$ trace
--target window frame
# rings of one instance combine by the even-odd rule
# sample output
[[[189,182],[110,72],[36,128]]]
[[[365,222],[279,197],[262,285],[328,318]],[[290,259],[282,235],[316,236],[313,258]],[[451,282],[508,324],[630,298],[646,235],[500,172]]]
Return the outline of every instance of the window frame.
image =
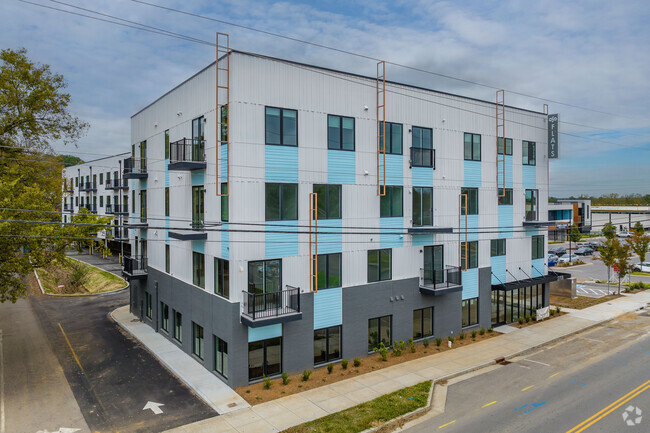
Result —
[[[434,316],[434,307],[432,306],[413,310],[413,340],[417,340],[426,338],[431,337],[435,335],[434,324],[435,323]],[[424,319],[425,319],[424,314],[425,310],[430,310],[430,316],[431,322],[430,326],[431,332],[430,334],[425,334],[424,331],[425,330]],[[415,324],[416,314],[419,314],[420,326],[420,336],[417,336],[415,332]]]
[[[525,195],[525,207],[524,211],[525,215],[525,221],[538,221],[539,215],[539,191],[536,189],[527,189],[524,191]],[[528,195],[529,190],[531,192],[531,196],[530,201],[531,209],[530,211],[527,209],[529,204]],[[532,213],[534,212],[534,218],[529,219],[529,212]]]
[[[462,300],[461,305],[461,327],[465,328],[478,325],[479,323],[479,297]],[[467,324],[465,321],[465,307],[467,304]],[[474,317],[472,317],[472,312],[475,312]],[[474,306],[474,308],[471,307]]]
[[[385,154],[398,155],[403,155],[404,143],[404,125],[400,123],[390,122],[384,122],[385,126],[385,137],[389,137],[389,140],[383,140],[387,143],[384,144]],[[401,128],[400,139],[400,152],[394,152],[393,135],[393,128],[396,124]],[[382,144],[380,140],[380,146]]]
[[[148,292],[145,291],[145,314],[147,319],[151,320],[153,317],[152,294]]]
[[[171,265],[171,251],[170,244],[165,244],[165,272],[170,275]]]
[[[411,137],[412,141],[410,162],[412,167],[418,167],[435,168],[435,151],[433,147],[433,129],[431,128],[416,126],[411,126]],[[429,131],[430,137],[429,143],[429,147],[416,146],[415,139],[415,133],[416,129],[420,130],[420,144],[423,144],[422,131]],[[415,152],[416,150],[425,151],[427,150],[430,151],[430,157],[428,163],[416,163]],[[424,161],[423,156],[420,160]]]
[[[383,341],[381,337],[382,332],[382,327],[381,325],[382,319],[389,318],[390,322],[388,333],[388,341],[384,342],[385,345],[388,349],[391,345],[393,333],[392,332],[392,324],[393,326],[392,314],[388,315],[370,318],[368,320],[368,344],[370,341],[370,322],[374,320],[378,320],[377,321],[377,348]],[[370,343],[368,346],[368,353],[372,353],[375,352],[375,347],[370,348]]]
[[[293,109],[271,106],[265,106],[265,145],[285,146],[290,147],[299,147],[299,134],[298,113],[298,109]],[[276,109],[280,110],[280,143],[269,143],[267,139],[268,135],[267,110],[269,109]],[[296,126],[296,144],[284,144],[284,111],[292,111],[296,114],[295,118]]]
[[[229,260],[221,259],[223,258],[214,257],[214,293],[227,299],[229,299],[229,278],[230,274],[229,269]]]
[[[196,323],[192,321],[192,355],[193,355],[202,360],[204,360],[205,354],[205,343],[204,328]],[[200,333],[200,336],[196,335]]]
[[[467,187],[462,187],[460,193],[461,195],[466,194],[467,196],[467,207],[465,208],[462,207],[462,201],[461,204],[461,216],[470,215],[479,215],[479,188]],[[476,207],[474,210],[472,204],[473,203],[472,196],[475,196],[476,200]]]
[[[173,311],[174,327],[173,339],[180,343],[182,343],[182,313],[176,310],[171,310]]]
[[[322,257],[325,262],[324,269],[325,267],[325,284],[321,286],[319,275],[316,275],[316,281],[319,283],[314,285],[314,287],[318,287],[318,290],[334,288],[338,288],[343,286],[342,275],[343,274],[342,269],[343,265],[342,260],[342,253],[338,252],[339,253],[319,254],[317,256],[317,260],[320,261]],[[330,283],[330,277],[332,273],[330,264],[331,260],[334,256],[338,256],[338,261],[339,273],[338,278],[340,284],[336,285]],[[318,273],[320,273],[322,268],[319,262],[318,267]]]
[[[341,150],[354,152],[356,148],[356,119],[353,117],[337,115],[329,114],[327,116],[327,150]],[[352,147],[351,149],[343,147],[343,120],[345,119],[352,120]],[[335,118],[339,119],[338,120],[338,140],[339,148],[329,146],[331,142],[330,127],[330,120]]]
[[[324,219],[332,220],[337,219],[342,219],[342,184],[314,184],[312,191],[318,194],[317,213],[319,220]],[[338,198],[339,216],[330,216],[330,206],[330,195],[331,189],[335,189],[333,188],[338,188]],[[324,187],[325,189],[324,198],[321,198],[321,193],[317,193],[316,188]],[[321,203],[324,203],[325,210],[321,212]]]
[[[531,260],[544,259],[545,254],[544,253],[545,239],[545,235],[532,235],[531,238]]]
[[[465,161],[470,161],[481,162],[481,155],[482,139],[481,134],[478,134],[466,132],[464,134],[464,150],[463,155]],[[470,136],[471,156],[470,158],[467,158],[465,154],[466,153],[467,139],[468,136]],[[474,138],[478,136],[478,158],[477,160]]]
[[[433,226],[433,187],[426,187],[412,186],[412,223],[413,227],[428,227]],[[430,224],[424,224],[424,212],[423,207],[424,195],[423,193],[426,189],[430,194],[431,207],[429,208],[430,213]],[[419,211],[419,221],[416,221],[416,194],[417,190],[420,197]]]
[[[403,217],[404,199],[404,187],[400,185],[387,185],[385,188],[385,195],[380,196],[380,218]],[[394,197],[394,191],[398,189],[401,191],[401,196],[400,211],[398,215],[393,215]],[[382,215],[382,209],[385,207],[381,205],[384,200],[388,200],[389,215]]]
[[[165,216],[168,217],[170,216],[170,189],[169,187],[165,187],[164,198]]]
[[[505,195],[503,196],[498,196],[498,205],[513,205],[514,201],[513,198],[513,188],[505,188]],[[500,190],[501,188],[496,187]]]
[[[193,251],[192,254],[192,267],[193,285],[205,289],[205,254],[199,252]],[[197,259],[202,259],[197,267]],[[202,276],[197,274],[202,269]]]
[[[278,262],[279,266],[278,272],[278,276],[279,280],[277,285],[278,291],[282,291],[283,274],[282,276],[283,268],[282,260],[280,257],[275,259],[270,259],[249,261],[247,264],[247,291],[250,293],[260,293],[264,294],[269,293],[277,293],[272,291],[267,291],[267,267],[271,264],[267,262]],[[263,263],[264,268],[263,272],[262,285],[262,292],[251,291],[251,267],[258,263]]]
[[[497,139],[497,153],[503,155],[512,156],[513,154],[513,142],[512,138],[505,138],[505,153],[500,151],[500,147],[502,147],[501,141],[499,136]]]
[[[213,335],[214,359],[214,371],[215,371],[225,378],[228,378],[228,368],[229,364],[228,349],[228,343],[217,336]],[[225,352],[223,349],[225,346]],[[221,368],[218,366],[221,365]]]
[[[492,257],[496,257],[505,256],[506,254],[506,239],[504,238],[500,238],[496,239],[491,239],[491,245],[490,256]]]
[[[461,270],[465,270],[474,269],[478,268],[479,257],[478,256],[478,241],[469,241],[467,242],[461,242],[461,249],[460,266]],[[469,260],[467,264],[465,263],[466,259],[465,254],[465,250],[469,256]],[[467,243],[467,248],[463,247]]]
[[[368,250],[367,255],[367,277],[368,283],[371,283],[384,281],[388,281],[392,280],[392,248],[385,248],[383,249],[374,249]],[[373,253],[377,253],[377,274],[378,280],[371,279],[370,262],[370,255]],[[388,272],[389,274],[388,278],[382,278],[383,271],[381,263],[382,263],[382,252],[384,255],[387,251],[388,255],[389,263],[389,268]]]
[[[293,221],[298,220],[299,196],[299,187],[297,183],[265,183],[265,221]],[[269,218],[269,208],[268,203],[269,187],[279,185],[278,203],[279,219]],[[285,189],[288,186],[295,186],[295,204],[296,202],[295,210],[295,214],[288,218],[285,217],[284,201]]]
[[[221,182],[221,189],[222,193],[220,203],[221,201],[221,222],[229,222],[229,196],[224,194],[228,194],[229,183],[225,182]]]
[[[536,142],[524,140],[522,140],[522,165],[529,166],[536,166]],[[526,153],[523,149],[527,149]]]
[[[169,306],[165,303],[161,301],[160,303],[161,317],[161,329],[167,333],[169,333]]]
[[[314,366],[322,365],[336,360],[342,359],[342,340],[342,325],[333,326],[324,328],[314,329],[314,342],[313,346],[314,354],[313,358]],[[325,331],[325,359],[321,361],[316,362],[316,333]],[[330,330],[338,329],[338,346],[339,350],[338,352],[338,356],[330,358]]]
[[[165,159],[169,159],[170,157],[170,140],[169,129],[168,129],[164,131],[165,155]]]

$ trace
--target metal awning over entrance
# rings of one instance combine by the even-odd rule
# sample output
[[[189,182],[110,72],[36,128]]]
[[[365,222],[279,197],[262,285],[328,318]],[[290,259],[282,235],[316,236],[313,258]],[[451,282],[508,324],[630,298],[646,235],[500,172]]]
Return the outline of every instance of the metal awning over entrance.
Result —
[[[514,281],[500,284],[492,284],[492,291],[499,290],[511,291],[520,288],[539,284],[543,284],[562,279],[564,279],[564,274],[549,274],[547,275],[524,279]]]

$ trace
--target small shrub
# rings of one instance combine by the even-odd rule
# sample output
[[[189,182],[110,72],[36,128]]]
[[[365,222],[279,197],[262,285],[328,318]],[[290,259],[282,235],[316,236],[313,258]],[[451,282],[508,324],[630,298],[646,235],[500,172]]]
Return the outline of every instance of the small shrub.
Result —
[[[406,345],[404,341],[402,340],[400,340],[399,345],[400,351],[404,351],[406,349]]]
[[[440,346],[442,342],[442,338],[439,337],[435,339],[435,343],[438,348]]]
[[[550,316],[554,316],[555,314],[555,310],[551,309],[550,312]]]
[[[453,336],[449,336],[448,339],[448,341],[453,343],[454,342],[454,338]]]
[[[346,370],[348,366],[348,361],[347,359],[343,359],[341,362],[341,365],[344,370]]]
[[[526,313],[525,318],[525,322],[528,323],[530,322],[531,318],[531,317],[530,313]]]
[[[430,343],[430,340],[427,338],[423,340],[423,345],[425,348],[429,348],[428,347]]]
[[[473,330],[471,333],[472,338],[475,339],[478,333],[476,330]]]
[[[355,357],[353,360],[353,363],[354,367],[359,367],[361,365],[361,361],[360,359]]]
[[[250,394],[250,389],[246,390],[246,393],[249,394]]]
[[[287,373],[282,373],[282,384],[284,385],[288,385],[290,381],[289,377]]]
[[[327,366],[327,370],[328,374],[331,374],[333,370],[333,366],[334,367],[332,363],[329,363]]]
[[[493,327],[491,326],[488,328],[488,332],[491,333],[494,331]]]
[[[411,353],[415,353],[417,350],[416,344],[414,343],[413,338],[410,338],[407,343],[409,348],[410,348]]]
[[[393,344],[392,348],[393,350],[393,355],[396,356],[400,356],[402,355],[402,351],[400,345],[397,341],[394,341]]]
[[[263,388],[268,390],[269,389],[271,388],[272,383],[269,377],[264,375],[263,378]]]
[[[461,331],[459,335],[459,339],[462,340],[464,340],[466,336],[466,334],[465,333]]]
[[[524,322],[524,318],[523,317],[519,317],[518,320],[518,322],[521,326]]]
[[[480,336],[481,335],[484,335],[486,331],[484,327],[481,327],[479,331]]]
[[[302,375],[302,381],[304,382],[308,381],[312,373],[312,371],[310,370],[303,370]]]
[[[382,361],[387,361],[388,351],[383,342],[381,342],[379,348],[375,347],[374,350],[380,354]]]
[[[558,316],[561,312],[561,310],[559,306],[557,306],[556,309],[556,314],[558,314]]]

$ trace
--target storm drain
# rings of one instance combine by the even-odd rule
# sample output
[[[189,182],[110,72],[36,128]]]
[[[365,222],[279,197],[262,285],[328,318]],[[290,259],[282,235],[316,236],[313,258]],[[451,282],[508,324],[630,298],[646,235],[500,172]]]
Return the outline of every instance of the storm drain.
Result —
[[[506,360],[505,361],[505,357],[500,357],[495,359],[495,363],[499,365],[506,365],[511,364],[511,362]]]

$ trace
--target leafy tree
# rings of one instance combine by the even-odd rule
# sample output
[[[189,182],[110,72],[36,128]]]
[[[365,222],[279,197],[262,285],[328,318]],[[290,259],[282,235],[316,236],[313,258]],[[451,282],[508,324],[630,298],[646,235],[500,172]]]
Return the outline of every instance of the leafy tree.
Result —
[[[616,233],[616,229],[614,225],[610,222],[609,222],[604,225],[604,226],[602,230],[603,235],[608,239],[611,239],[615,237]]]
[[[568,237],[569,241],[575,243],[579,242],[582,237],[582,234],[576,225],[570,225],[568,231]]]
[[[650,245],[650,235],[646,234],[643,226],[641,222],[637,222],[632,230],[631,234],[632,236],[627,238],[627,242],[630,248],[634,253],[638,255],[641,263],[645,262],[648,249]]]
[[[618,294],[620,294],[621,284],[621,280],[630,272],[631,268],[630,257],[629,259],[630,248],[628,244],[623,244],[615,238],[615,252],[613,264],[613,267],[618,276]]]
[[[82,164],[84,161],[80,158],[75,156],[69,155],[61,155],[60,157],[62,160],[64,167],[67,167],[79,164]]]
[[[606,239],[598,249],[600,254],[598,259],[602,261],[607,267],[608,275],[608,294],[609,292],[610,275],[612,266],[614,266],[617,255],[617,252],[620,246],[620,243],[616,237],[612,236],[613,237],[607,237]]]

